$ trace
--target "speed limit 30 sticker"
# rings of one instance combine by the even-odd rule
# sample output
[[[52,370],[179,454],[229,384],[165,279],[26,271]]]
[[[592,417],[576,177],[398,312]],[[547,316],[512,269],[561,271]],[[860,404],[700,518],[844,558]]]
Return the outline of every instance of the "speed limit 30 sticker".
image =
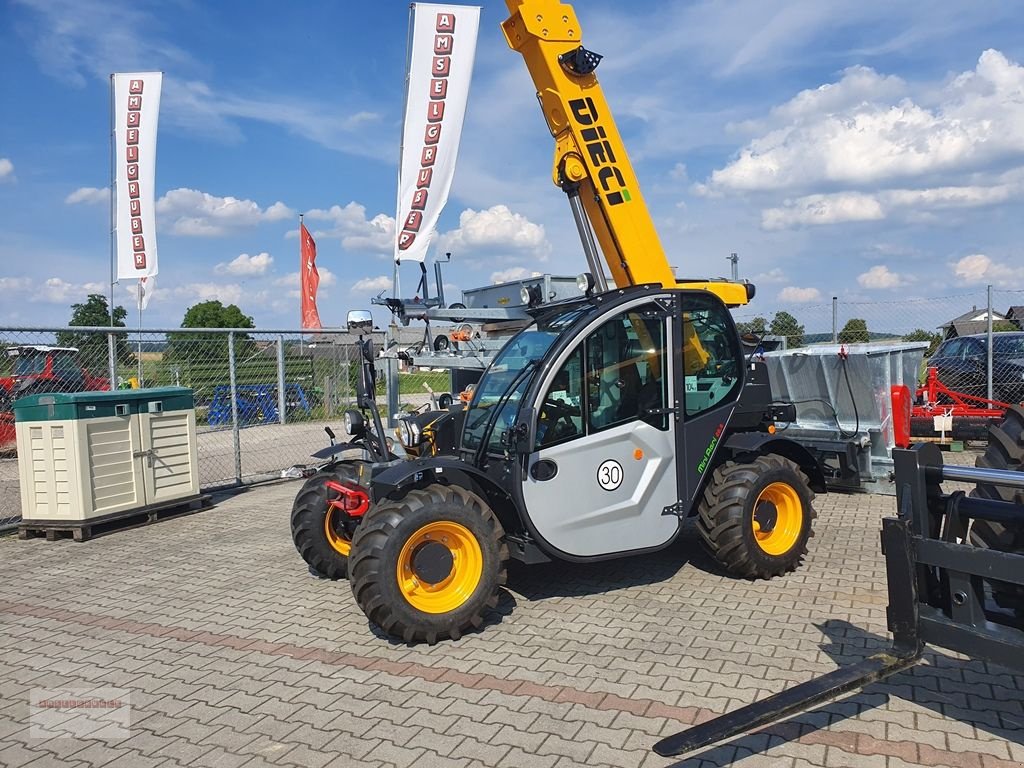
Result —
[[[617,460],[609,459],[602,462],[599,466],[597,472],[597,479],[600,486],[607,491],[613,491],[620,487],[623,480],[623,470],[621,465]]]

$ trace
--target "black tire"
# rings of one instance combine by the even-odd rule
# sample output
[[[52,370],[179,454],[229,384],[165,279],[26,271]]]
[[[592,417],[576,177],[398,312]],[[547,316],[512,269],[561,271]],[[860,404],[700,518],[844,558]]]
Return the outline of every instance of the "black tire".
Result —
[[[432,485],[412,492],[398,500],[387,500],[371,508],[356,531],[352,545],[350,580],[356,601],[368,618],[385,632],[410,644],[424,641],[430,644],[448,638],[457,640],[468,630],[481,628],[486,612],[497,605],[499,588],[505,584],[508,555],[503,529],[495,515],[480,497],[464,489],[451,486]],[[449,580],[449,586],[439,591],[450,595],[461,578],[463,591],[452,598],[459,604],[443,612],[426,611],[410,602],[406,586],[400,585],[397,573],[402,562],[415,567],[414,556],[436,542],[416,544],[427,525],[458,525],[471,535],[470,547],[475,540],[480,556],[479,574],[464,569],[460,575],[458,556],[453,556],[447,576],[423,576],[423,571],[408,570],[413,588],[420,588],[413,576],[423,578],[426,584],[442,584]],[[407,544],[415,547],[406,558]],[[442,563],[438,573],[445,573]],[[451,544],[444,551],[452,551]]]
[[[749,463],[727,462],[717,467],[699,505],[697,527],[705,548],[729,573],[747,579],[769,579],[793,570],[800,564],[807,551],[807,541],[813,534],[813,520],[817,517],[812,505],[814,494],[809,487],[807,478],[795,463],[778,455],[768,454],[758,457]],[[783,550],[771,553],[767,540],[759,540],[754,528],[755,516],[767,529],[763,534],[769,538],[776,532],[776,524],[787,526],[777,532],[781,539],[774,541],[775,549],[780,542],[786,546]],[[784,519],[779,523],[780,512],[772,500],[780,493],[789,499],[792,507],[788,522]]]
[[[990,426],[988,443],[984,454],[976,460],[976,467],[1015,471],[1024,471],[1024,407],[1014,406],[1007,410],[1004,420],[997,425]],[[977,519],[971,525],[967,540],[975,546],[1001,551],[1024,553],[1024,525],[1011,527],[1001,523]],[[992,584],[992,595],[996,604],[1004,608],[1011,609],[1020,617],[1024,617],[1024,587],[994,580]],[[978,484],[972,494],[977,497],[1009,502],[1024,506],[1024,490],[989,484]]]
[[[343,579],[347,577],[349,557],[333,546],[327,534],[328,502],[338,498],[339,494],[326,487],[326,481],[356,480],[357,470],[350,465],[339,465],[330,470],[319,472],[307,479],[297,494],[293,505],[290,522],[293,541],[298,552],[315,575],[334,580]],[[336,535],[341,539],[347,538],[351,542],[351,532],[338,525],[332,513],[331,522]]]
[[[451,304],[446,307],[450,310],[455,310],[466,309],[466,306],[461,303],[457,302]],[[451,318],[452,321],[458,323],[463,322],[465,318],[460,316],[456,316]]]

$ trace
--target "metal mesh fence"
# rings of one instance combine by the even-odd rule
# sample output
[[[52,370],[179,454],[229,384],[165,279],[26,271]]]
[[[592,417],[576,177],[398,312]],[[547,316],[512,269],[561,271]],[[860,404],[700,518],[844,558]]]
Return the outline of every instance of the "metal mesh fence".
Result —
[[[0,329],[0,529],[18,523],[21,513],[17,451],[12,406],[16,398],[37,393],[145,387],[184,386],[193,389],[197,419],[200,483],[205,490],[278,477],[292,465],[311,463],[310,454],[326,443],[323,426],[338,423],[341,413],[355,401],[354,385],[359,360],[354,337],[346,332],[318,331],[314,336],[307,332],[204,329],[146,330],[66,328],[58,329]]]
[[[1013,405],[1024,399],[1024,290],[981,290],[948,296],[929,298],[909,298],[880,302],[849,302],[834,300],[828,303],[791,304],[776,309],[756,298],[752,305],[733,311],[740,330],[766,334],[766,347],[796,348],[815,344],[898,343],[905,341],[926,341],[930,343],[918,379],[920,385],[928,384],[929,368],[933,370],[931,392],[932,402],[949,403],[961,399],[970,404],[985,406],[978,399],[992,399]],[[993,337],[991,363],[987,335],[991,307]]]
[[[343,331],[188,329],[0,328],[0,529],[17,523],[21,516],[17,456],[12,404],[17,397],[39,392],[179,385],[193,389],[197,416],[201,487],[209,489],[275,478],[291,465],[310,463],[309,454],[324,444],[323,426],[338,422],[342,412],[354,403],[359,361],[356,336]],[[924,385],[932,368],[934,401],[951,402],[961,394],[1013,403],[1024,401],[1024,291],[980,290],[942,297],[901,299],[896,301],[789,304],[775,308],[760,298],[733,313],[741,330],[764,336],[766,346],[797,347],[821,343],[928,341],[930,346],[918,380]],[[380,404],[393,401],[401,412],[430,407],[443,392],[455,395],[480,373],[453,371],[454,363],[439,356],[436,365],[423,365],[422,347],[398,358],[378,362]],[[990,306],[992,318],[991,364],[987,334]],[[374,334],[378,350],[385,342],[382,334]],[[398,391],[385,400],[388,382]],[[409,364],[411,354],[421,365]]]

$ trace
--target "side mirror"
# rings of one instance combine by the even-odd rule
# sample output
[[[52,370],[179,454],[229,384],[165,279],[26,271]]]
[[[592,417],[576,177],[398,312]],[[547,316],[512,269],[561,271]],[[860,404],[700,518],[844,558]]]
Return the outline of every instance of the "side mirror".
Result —
[[[356,332],[371,331],[373,327],[373,320],[371,312],[367,310],[350,310],[347,315],[347,326],[349,331]]]

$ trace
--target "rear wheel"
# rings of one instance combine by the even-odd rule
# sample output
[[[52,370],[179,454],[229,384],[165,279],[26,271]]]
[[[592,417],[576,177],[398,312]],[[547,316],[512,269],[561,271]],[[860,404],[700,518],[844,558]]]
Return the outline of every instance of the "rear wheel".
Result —
[[[400,500],[386,500],[370,509],[353,537],[350,578],[355,599],[368,618],[387,633],[410,643],[425,641],[431,644],[445,638],[458,639],[467,630],[481,627],[487,610],[497,605],[499,587],[505,583],[508,554],[501,525],[486,503],[473,493],[457,487],[434,485],[410,492]]]
[[[728,462],[716,468],[698,508],[698,529],[706,549],[730,573],[745,578],[771,578],[793,570],[799,565],[807,551],[807,539],[813,535],[812,522],[816,515],[812,505],[814,495],[805,476],[793,461],[768,453],[749,463]]]
[[[344,579],[347,575],[353,526],[342,513],[330,506],[329,502],[338,499],[340,495],[326,486],[327,481],[340,482],[346,480],[354,482],[357,476],[355,468],[347,465],[340,465],[329,471],[318,472],[306,481],[296,496],[291,515],[291,533],[297,550],[314,574],[329,579]]]
[[[1015,406],[1007,410],[1006,416],[1001,423],[989,428],[989,438],[985,453],[976,460],[976,466],[1001,470],[1024,471],[1024,408]],[[1024,525],[1013,526],[984,520],[977,520],[972,523],[968,537],[971,544],[980,547],[1002,551],[1024,553]],[[992,582],[992,595],[996,604],[1004,608],[1011,609],[1020,617],[1024,617],[1024,587],[1003,582]],[[979,483],[971,495],[981,498],[1006,501],[1024,506],[1024,490],[984,483]]]

